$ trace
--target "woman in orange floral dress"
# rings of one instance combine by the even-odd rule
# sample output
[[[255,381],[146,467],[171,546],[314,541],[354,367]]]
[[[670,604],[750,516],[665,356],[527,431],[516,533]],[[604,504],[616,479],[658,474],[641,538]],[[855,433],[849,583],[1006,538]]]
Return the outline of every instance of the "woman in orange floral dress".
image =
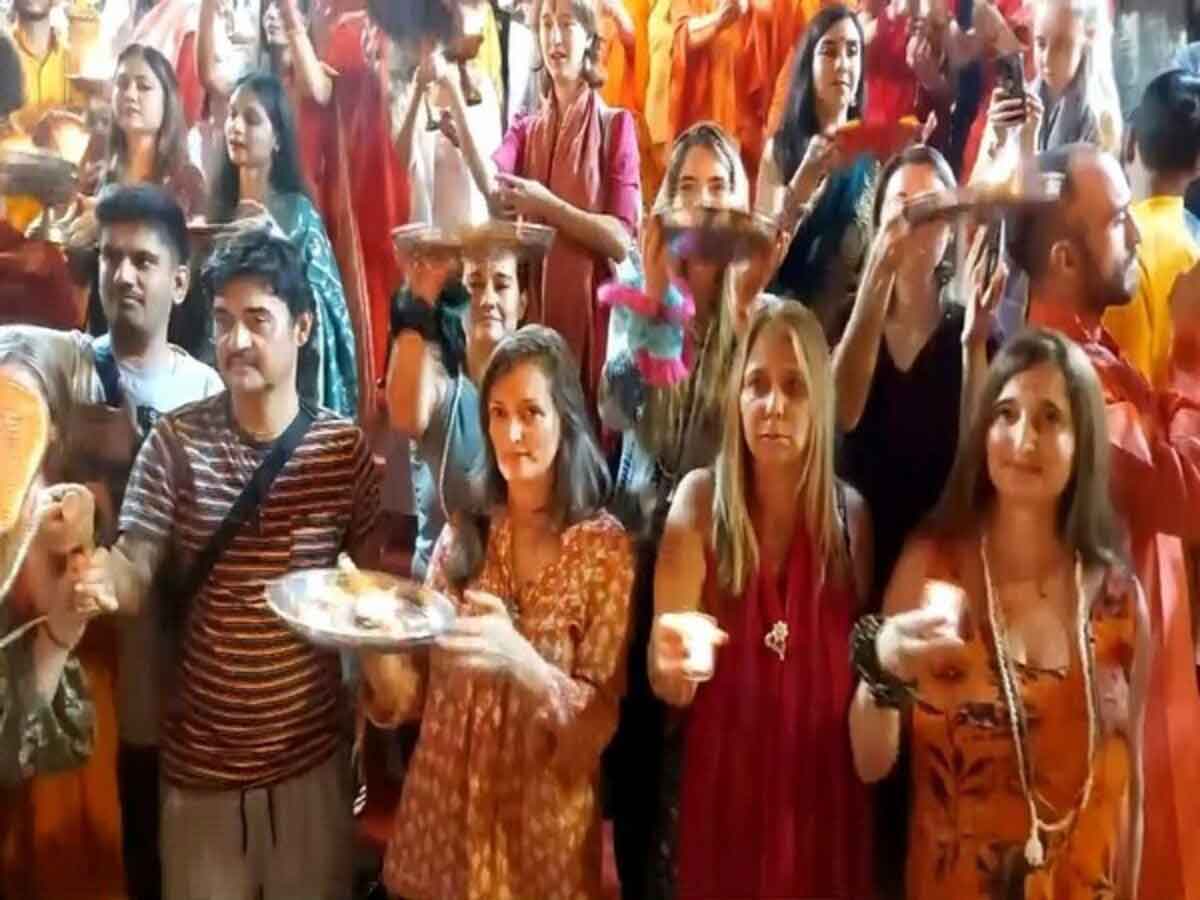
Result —
[[[1140,862],[1142,830],[1141,734],[1149,661],[1147,612],[1140,586],[1124,560],[1108,494],[1107,432],[1097,378],[1080,349],[1056,333],[1038,331],[1016,337],[996,358],[958,456],[941,510],[926,533],[912,540],[900,558],[885,599],[886,619],[860,619],[852,644],[862,680],[850,710],[855,763],[865,781],[879,779],[895,764],[902,728],[898,700],[912,690],[906,734],[910,735],[912,800],[907,868],[907,896],[924,900],[1098,900],[1134,900]]]
[[[384,728],[420,716],[421,730],[385,860],[384,877],[389,891],[412,900],[597,898],[601,893],[601,838],[598,784],[600,754],[615,729],[625,663],[633,556],[630,541],[616,520],[602,510],[609,477],[589,424],[577,367],[560,335],[541,326],[528,326],[505,338],[496,348],[481,382],[481,418],[487,437],[481,515],[459,518],[443,532],[431,561],[427,584],[454,597],[461,614],[452,633],[440,640],[427,657],[363,654],[367,714]]]

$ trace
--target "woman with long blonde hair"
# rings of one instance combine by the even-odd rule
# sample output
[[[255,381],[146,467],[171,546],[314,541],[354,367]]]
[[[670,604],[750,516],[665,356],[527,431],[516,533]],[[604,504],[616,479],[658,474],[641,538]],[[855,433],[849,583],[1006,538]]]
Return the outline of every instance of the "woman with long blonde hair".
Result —
[[[721,449],[714,466],[692,472],[681,483],[671,505],[655,572],[655,618],[650,647],[650,680],[657,695],[681,713],[682,758],[674,865],[677,897],[730,898],[788,897],[861,898],[872,896],[871,830],[868,794],[855,775],[844,714],[855,687],[846,663],[851,625],[869,592],[870,550],[868,515],[861,498],[834,475],[834,394],[828,348],[816,316],[796,301],[768,299],[754,312],[728,381]]]

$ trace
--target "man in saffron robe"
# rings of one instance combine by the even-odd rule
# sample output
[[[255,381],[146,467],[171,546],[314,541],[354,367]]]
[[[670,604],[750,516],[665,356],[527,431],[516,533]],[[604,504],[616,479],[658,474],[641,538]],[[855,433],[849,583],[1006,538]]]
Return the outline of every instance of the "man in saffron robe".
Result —
[[[1184,545],[1200,539],[1200,401],[1169,386],[1156,391],[1123,355],[1100,321],[1106,309],[1130,302],[1138,286],[1136,250],[1140,236],[1129,209],[1132,196],[1116,159],[1092,147],[1069,145],[1042,156],[1042,169],[1066,175],[1061,198],[1052,210],[1031,217],[1018,228],[1013,255],[1030,276],[1030,321],[1060,331],[1079,343],[1094,364],[1104,391],[1112,456],[1112,494],[1128,528],[1133,562],[1149,603],[1154,641],[1154,660],[1145,718],[1143,751],[1145,830],[1139,897],[1200,899],[1200,829],[1195,827],[1193,808],[1200,789],[1200,694],[1197,689]],[[1180,379],[1197,376],[1200,342],[1194,332],[1177,335],[1174,374]]]
[[[649,22],[650,70],[645,113],[653,146],[664,150],[678,134],[697,121],[713,120],[736,140],[751,183],[756,181],[757,169],[767,137],[766,126],[779,74],[804,23],[803,2],[772,3],[767,0],[654,0]]]
[[[655,157],[645,117],[646,96],[650,65],[649,24],[651,0],[604,0],[601,4],[600,33],[605,46],[601,53],[605,76],[601,96],[609,106],[627,109],[633,114],[637,128],[643,190],[643,197],[648,201],[655,196],[663,175]]]

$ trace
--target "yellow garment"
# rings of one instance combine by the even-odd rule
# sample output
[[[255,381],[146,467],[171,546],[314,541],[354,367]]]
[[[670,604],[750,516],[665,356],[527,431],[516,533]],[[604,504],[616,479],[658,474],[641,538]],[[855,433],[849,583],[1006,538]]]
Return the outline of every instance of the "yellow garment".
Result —
[[[22,67],[25,103],[15,116],[17,121],[24,130],[31,132],[48,108],[68,106],[73,96],[67,77],[67,50],[59,42],[57,36],[52,37],[48,52],[44,57],[40,57],[27,47],[23,36],[19,29],[13,29],[12,38]]]
[[[5,221],[23,235],[42,210],[42,204],[36,198],[26,195],[9,195],[4,198]]]
[[[493,10],[489,3],[486,7],[481,33],[483,40],[474,62],[491,81],[494,87],[496,97],[501,98],[505,96],[503,80],[503,49],[501,45],[499,30]]]
[[[1200,260],[1200,248],[1186,230],[1182,197],[1157,196],[1142,201],[1132,206],[1131,213],[1142,236],[1138,252],[1142,265],[1141,283],[1133,300],[1124,307],[1111,308],[1104,314],[1103,323],[1119,346],[1125,358],[1158,388],[1165,384],[1173,336],[1170,294],[1176,278]]]

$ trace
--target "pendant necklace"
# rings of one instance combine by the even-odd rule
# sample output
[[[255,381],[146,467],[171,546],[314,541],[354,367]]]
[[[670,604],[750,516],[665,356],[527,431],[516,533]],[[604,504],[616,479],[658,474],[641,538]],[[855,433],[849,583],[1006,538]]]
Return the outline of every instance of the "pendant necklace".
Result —
[[[792,594],[790,578],[785,580],[785,595],[782,618],[775,620],[764,636],[764,644],[769,651],[777,655],[781,663],[785,661],[790,633],[790,629],[788,623]]]
[[[1095,662],[1091,647],[1091,625],[1081,556],[1076,552],[1074,570],[1077,636],[1087,709],[1088,749],[1085,782],[1075,805],[1058,819],[1043,819],[1037,808],[1031,747],[1027,745],[1028,725],[1015,670],[1008,647],[1007,625],[992,576],[986,536],[981,538],[979,547],[985,583],[987,607],[1004,701],[1007,710],[1021,788],[1029,812],[1030,828],[1024,851],[1025,861],[1034,869],[1045,866],[1046,856],[1042,833],[1052,834],[1064,832],[1075,822],[1080,811],[1087,807],[1092,792],[1099,727],[1094,692]]]
[[[786,621],[776,620],[763,639],[767,648],[778,656],[781,662],[785,660],[789,631],[789,627]]]

